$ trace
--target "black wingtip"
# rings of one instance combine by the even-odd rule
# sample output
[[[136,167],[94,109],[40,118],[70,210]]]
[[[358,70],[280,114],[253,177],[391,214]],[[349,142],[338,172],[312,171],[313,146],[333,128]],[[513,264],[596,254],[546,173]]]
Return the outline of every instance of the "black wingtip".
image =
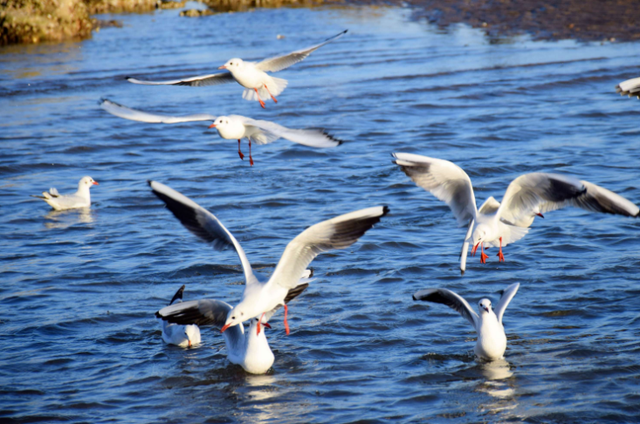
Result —
[[[162,319],[163,318],[161,314],[160,315],[160,311],[156,311],[155,315],[157,319],[158,318]]]
[[[390,208],[388,206],[384,205],[383,208],[383,215],[382,213],[381,217],[385,216],[390,212]]]
[[[151,187],[153,182],[155,181],[151,180],[147,180],[147,184]]]
[[[98,103],[98,105],[101,105],[106,102],[109,101],[109,100],[103,97],[101,98],[100,99]]]
[[[133,78],[134,77],[126,76],[123,78],[128,81],[128,80]]]
[[[415,295],[416,294],[412,295],[412,299],[415,301],[416,301],[420,300],[416,298]]]
[[[180,299],[181,301],[183,297],[183,293],[185,289],[185,285],[182,285],[178,291],[175,294],[169,303],[169,305],[171,305],[173,304],[175,300]]]

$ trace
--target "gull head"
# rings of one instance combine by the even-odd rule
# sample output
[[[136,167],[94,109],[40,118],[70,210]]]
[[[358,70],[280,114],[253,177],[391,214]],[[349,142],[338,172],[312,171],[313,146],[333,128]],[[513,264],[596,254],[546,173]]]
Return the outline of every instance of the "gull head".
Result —
[[[233,58],[228,61],[223,65],[218,68],[219,69],[225,69],[230,71],[231,72],[236,71],[242,68],[244,64],[243,60],[238,58]]]
[[[478,309],[480,313],[481,314],[486,313],[490,313],[492,309],[491,301],[489,299],[485,298],[479,301],[478,305]]]
[[[240,139],[244,137],[245,129],[244,125],[238,120],[231,117],[223,116],[219,116],[208,128],[216,128],[221,137],[227,139]]]
[[[79,188],[84,187],[90,187],[93,185],[98,185],[98,183],[89,176],[84,176],[79,182]]]
[[[238,305],[231,310],[230,310],[227,316],[227,321],[226,319],[225,324],[221,329],[221,334],[230,327],[240,324],[248,318],[243,311],[243,307],[240,305]]]
[[[476,254],[475,253],[479,245],[486,240],[489,228],[487,224],[480,224],[474,229],[472,236],[472,243],[473,247],[472,254]]]
[[[195,325],[186,325],[184,329],[184,331],[188,341],[188,347],[191,348],[193,343],[194,344],[195,344],[197,339],[197,335],[196,330],[199,328]]]

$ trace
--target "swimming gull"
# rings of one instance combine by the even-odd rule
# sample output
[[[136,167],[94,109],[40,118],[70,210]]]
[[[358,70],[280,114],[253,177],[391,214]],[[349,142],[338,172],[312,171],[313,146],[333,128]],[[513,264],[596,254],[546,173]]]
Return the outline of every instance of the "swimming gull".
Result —
[[[85,175],[78,183],[78,189],[74,194],[66,195],[62,195],[54,188],[50,188],[49,192],[43,192],[42,196],[32,195],[30,196],[41,199],[50,205],[53,209],[58,211],[79,208],[91,207],[90,186],[99,184],[90,177]]]
[[[162,330],[162,337],[165,343],[179,346],[185,348],[190,348],[201,343],[201,335],[198,326],[193,323],[189,323],[180,325],[169,321],[161,320]],[[182,304],[182,299],[185,286],[183,284],[175,294],[169,303],[169,306],[174,306]]]

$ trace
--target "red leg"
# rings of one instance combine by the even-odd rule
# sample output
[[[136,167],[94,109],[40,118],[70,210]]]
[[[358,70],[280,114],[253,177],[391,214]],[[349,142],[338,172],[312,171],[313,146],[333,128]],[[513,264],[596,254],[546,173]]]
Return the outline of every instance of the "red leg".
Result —
[[[504,256],[502,250],[502,237],[499,238],[500,242],[500,249],[497,255],[499,257],[499,261],[502,262],[504,262],[505,261]]]
[[[481,263],[485,264],[488,257],[488,256],[484,251],[484,243],[482,243],[481,246]]]
[[[251,141],[249,138],[249,151],[250,165],[253,166],[254,164],[254,162],[252,158],[251,151]]]
[[[260,317],[260,318],[257,325],[257,335],[259,335],[261,330],[261,321],[265,314],[264,312]]]
[[[286,304],[284,306],[285,313],[284,314],[284,324],[287,336],[288,335],[290,334],[290,330],[288,325],[287,318],[288,308]]]
[[[243,161],[244,157],[244,156],[241,151],[241,141],[242,140],[238,139],[238,150],[239,156]]]
[[[271,94],[266,84],[265,83],[264,87],[268,92],[270,96],[274,102],[275,103],[277,103],[277,99]]]
[[[258,99],[262,108],[265,108],[265,104],[260,97],[260,96],[258,92],[257,88],[254,88],[255,91],[258,97]]]

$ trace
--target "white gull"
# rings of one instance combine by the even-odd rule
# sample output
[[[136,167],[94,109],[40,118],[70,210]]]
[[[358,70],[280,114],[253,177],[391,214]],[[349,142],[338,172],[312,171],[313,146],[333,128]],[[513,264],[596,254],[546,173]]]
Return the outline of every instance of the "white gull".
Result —
[[[162,332],[162,337],[165,343],[179,346],[185,348],[190,348],[201,343],[201,335],[198,326],[191,323],[186,324],[188,325],[179,325],[174,323],[161,320]],[[181,305],[185,285],[182,285],[170,301],[169,306]]]
[[[89,207],[91,204],[90,189],[92,185],[98,185],[98,183],[88,176],[84,176],[78,183],[78,189],[74,194],[66,195],[62,195],[54,188],[50,188],[49,192],[43,192],[42,196],[32,195],[32,197],[39,198],[43,200],[47,203],[54,209],[59,211],[64,210]]]

